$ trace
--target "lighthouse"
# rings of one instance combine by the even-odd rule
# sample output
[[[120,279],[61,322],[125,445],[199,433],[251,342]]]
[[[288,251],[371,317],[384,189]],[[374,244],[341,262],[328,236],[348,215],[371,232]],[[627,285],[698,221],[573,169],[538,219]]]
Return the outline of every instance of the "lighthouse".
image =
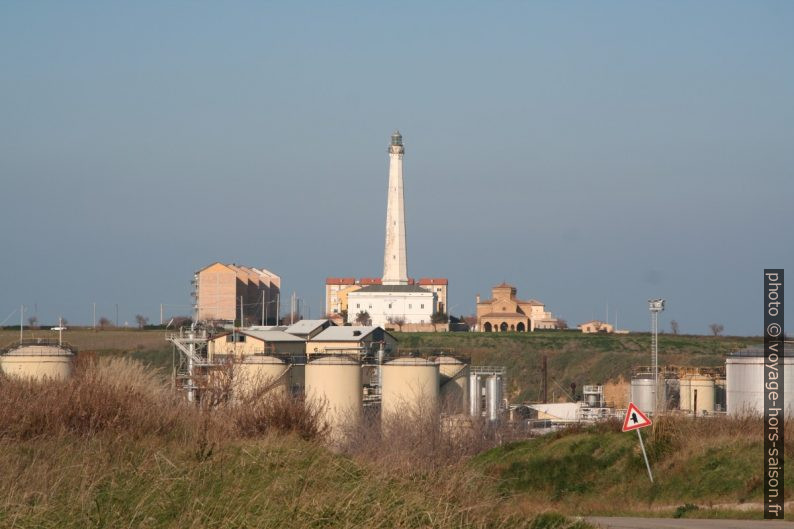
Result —
[[[389,149],[389,168],[384,256],[384,264],[382,280],[382,285],[408,285],[404,199],[403,164],[404,149],[402,137],[399,131],[392,133]]]

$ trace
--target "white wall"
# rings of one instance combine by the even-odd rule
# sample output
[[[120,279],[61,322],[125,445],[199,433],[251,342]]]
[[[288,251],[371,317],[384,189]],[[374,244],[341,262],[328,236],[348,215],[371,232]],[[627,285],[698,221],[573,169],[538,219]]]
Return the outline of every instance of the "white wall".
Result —
[[[430,323],[432,314],[436,311],[437,297],[433,292],[376,292],[370,293],[354,292],[349,294],[348,301],[348,322],[355,325],[358,312],[365,311],[369,313],[373,325],[385,327],[388,323],[388,317],[404,318],[406,323]]]

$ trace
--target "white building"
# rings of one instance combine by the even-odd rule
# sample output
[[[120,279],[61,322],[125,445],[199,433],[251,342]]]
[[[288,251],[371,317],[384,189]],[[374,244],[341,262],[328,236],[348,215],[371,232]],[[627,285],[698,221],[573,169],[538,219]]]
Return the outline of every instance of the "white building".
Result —
[[[417,285],[370,285],[348,294],[348,322],[356,325],[359,312],[366,312],[370,318],[370,325],[385,327],[389,324],[397,322],[422,324],[431,322],[432,315],[436,312],[437,304],[437,298],[436,294]]]

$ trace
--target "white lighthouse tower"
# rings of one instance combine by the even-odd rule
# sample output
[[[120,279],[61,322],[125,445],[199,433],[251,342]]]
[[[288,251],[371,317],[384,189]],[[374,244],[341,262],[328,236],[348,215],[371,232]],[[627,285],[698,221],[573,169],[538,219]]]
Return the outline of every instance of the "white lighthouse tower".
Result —
[[[404,149],[402,137],[399,131],[395,131],[391,137],[391,143],[389,147],[389,169],[384,260],[384,265],[382,281],[383,285],[408,285],[404,200],[403,181],[403,163]]]

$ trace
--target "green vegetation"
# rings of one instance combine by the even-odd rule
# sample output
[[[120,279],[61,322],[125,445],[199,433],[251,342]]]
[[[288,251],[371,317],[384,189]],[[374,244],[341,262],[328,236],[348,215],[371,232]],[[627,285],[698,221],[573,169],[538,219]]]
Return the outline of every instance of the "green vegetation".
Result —
[[[763,489],[761,474],[763,461],[762,424],[760,419],[744,420],[721,418],[702,419],[680,418],[664,418],[652,428],[642,430],[654,474],[654,483],[650,484],[635,433],[621,433],[619,423],[608,423],[586,428],[568,430],[533,440],[510,443],[477,456],[473,464],[498,481],[501,492],[506,495],[517,495],[517,501],[533,505],[550,504],[554,509],[571,514],[604,515],[644,514],[683,517],[751,516],[760,517]],[[794,477],[786,473],[786,488],[794,488]],[[786,453],[794,453],[794,440],[787,440]],[[757,504],[748,512],[738,513],[749,504]],[[794,436],[794,425],[786,427]],[[791,464],[787,461],[786,472]]]
[[[646,333],[621,335],[613,334],[586,334],[576,331],[539,331],[532,333],[395,333],[401,348],[427,350],[438,348],[449,349],[471,357],[473,363],[503,365],[508,371],[511,399],[516,400],[538,400],[541,384],[542,357],[546,354],[549,376],[549,398],[554,390],[558,396],[574,382],[580,387],[585,384],[597,384],[617,380],[621,375],[628,380],[632,367],[650,364],[650,335]],[[674,335],[663,334],[659,338],[660,363],[687,366],[722,366],[727,353],[759,342],[760,338]]]

